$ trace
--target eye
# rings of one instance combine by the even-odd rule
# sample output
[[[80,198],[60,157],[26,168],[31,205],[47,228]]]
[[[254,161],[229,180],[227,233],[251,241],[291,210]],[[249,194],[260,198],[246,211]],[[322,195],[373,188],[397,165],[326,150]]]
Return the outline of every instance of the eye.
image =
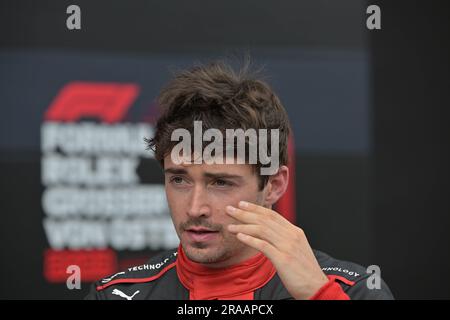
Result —
[[[170,181],[171,182],[175,184],[181,184],[183,182],[183,178],[179,176],[175,176],[171,178]]]
[[[221,179],[218,179],[213,183],[217,186],[221,187],[232,186],[233,184],[225,180]]]

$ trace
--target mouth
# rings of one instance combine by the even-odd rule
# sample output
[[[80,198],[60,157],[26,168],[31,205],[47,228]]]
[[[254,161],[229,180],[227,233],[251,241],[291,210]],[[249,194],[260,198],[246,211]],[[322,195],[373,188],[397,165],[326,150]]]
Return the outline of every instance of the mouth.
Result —
[[[217,231],[201,227],[193,227],[186,230],[186,233],[189,239],[194,242],[203,242],[212,240],[217,236],[219,232]]]
[[[186,230],[188,231],[201,233],[202,232],[218,232],[215,230],[210,229],[203,227],[191,227]]]

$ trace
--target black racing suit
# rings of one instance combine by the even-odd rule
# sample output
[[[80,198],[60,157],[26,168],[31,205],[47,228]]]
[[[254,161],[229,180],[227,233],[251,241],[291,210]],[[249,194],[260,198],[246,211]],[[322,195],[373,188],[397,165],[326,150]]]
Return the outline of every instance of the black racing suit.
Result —
[[[189,291],[182,283],[177,273],[177,248],[162,253],[150,259],[147,264],[130,268],[94,283],[85,299],[134,300],[156,299],[163,300],[188,300],[190,296]],[[314,250],[316,258],[323,271],[329,279],[329,283],[316,294],[312,299],[320,300],[335,299],[341,300],[346,299],[394,299],[387,285],[380,279],[381,287],[368,289],[373,286],[368,285],[373,276],[367,273],[366,269],[354,263],[337,260],[322,252]],[[292,299],[276,272],[265,285],[251,293],[254,300],[271,300]]]

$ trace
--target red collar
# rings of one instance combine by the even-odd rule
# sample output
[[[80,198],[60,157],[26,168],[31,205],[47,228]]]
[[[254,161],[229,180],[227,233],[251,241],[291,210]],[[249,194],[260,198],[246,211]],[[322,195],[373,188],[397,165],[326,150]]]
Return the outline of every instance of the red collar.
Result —
[[[260,253],[242,263],[225,268],[209,268],[204,265],[189,260],[185,255],[180,244],[176,262],[176,269],[178,277],[183,285],[190,291],[190,300],[209,300],[213,299],[224,300],[232,299],[241,300],[249,300],[253,299],[253,294],[255,290],[263,286],[275,275],[276,271],[270,260]]]

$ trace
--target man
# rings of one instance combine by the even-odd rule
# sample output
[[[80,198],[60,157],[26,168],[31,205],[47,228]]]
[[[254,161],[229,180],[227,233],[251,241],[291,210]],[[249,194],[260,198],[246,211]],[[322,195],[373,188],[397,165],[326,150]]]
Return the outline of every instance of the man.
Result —
[[[322,252],[311,249],[303,230],[292,224],[272,209],[287,188],[289,177],[287,146],[290,128],[286,112],[279,99],[266,83],[249,75],[246,68],[237,74],[222,61],[204,66],[198,66],[178,74],[161,93],[158,100],[162,113],[157,123],[154,137],[147,141],[164,169],[166,195],[175,228],[180,241],[178,248],[154,257],[146,264],[117,273],[94,284],[87,298],[92,299],[346,299],[393,299],[392,294],[384,282],[379,279],[379,286],[369,285],[369,275],[363,267],[353,263],[337,260]],[[180,146],[180,139],[193,134],[195,141],[186,141]],[[195,135],[205,130],[201,144]],[[205,142],[214,140],[214,148]],[[224,136],[230,139],[219,141]],[[257,134],[256,141],[251,133]]]

